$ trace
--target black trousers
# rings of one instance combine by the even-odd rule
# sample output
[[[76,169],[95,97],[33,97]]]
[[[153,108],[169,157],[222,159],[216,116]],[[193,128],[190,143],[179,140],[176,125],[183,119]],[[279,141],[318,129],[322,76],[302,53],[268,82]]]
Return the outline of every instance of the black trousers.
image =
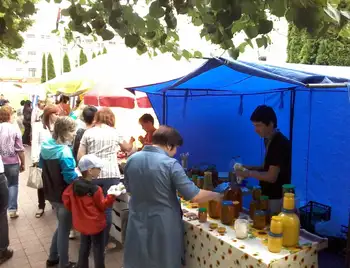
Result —
[[[105,268],[104,260],[105,260],[104,254],[105,248],[105,235],[104,231],[101,232],[95,235],[85,235],[81,234],[79,255],[78,266],[80,268],[88,268],[89,266],[89,260],[88,260],[90,253],[91,247],[92,245],[92,249],[94,257],[94,267],[97,268]]]
[[[25,129],[23,134],[22,139],[23,144],[30,145],[31,143],[31,125],[29,124],[25,124],[24,126],[24,130]]]
[[[45,207],[45,199],[44,190],[45,189],[41,188],[37,190],[38,202],[38,209],[43,209],[44,211]]]

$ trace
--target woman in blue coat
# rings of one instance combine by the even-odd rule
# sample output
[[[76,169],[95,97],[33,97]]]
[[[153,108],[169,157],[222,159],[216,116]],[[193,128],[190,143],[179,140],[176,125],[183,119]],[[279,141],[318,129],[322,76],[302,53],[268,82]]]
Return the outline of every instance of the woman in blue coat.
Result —
[[[184,254],[184,246],[183,241],[184,237],[180,203],[177,198],[176,190],[186,199],[198,203],[204,202],[215,199],[220,200],[222,195],[213,192],[199,189],[194,183],[189,180],[182,167],[177,160],[173,158],[177,151],[177,147],[183,145],[183,140],[179,133],[174,128],[166,126],[161,126],[153,135],[153,145],[145,146],[143,150],[131,156],[128,161],[125,167],[125,182],[127,189],[131,196],[129,207],[129,217],[126,236],[124,255],[124,268],[181,268]]]

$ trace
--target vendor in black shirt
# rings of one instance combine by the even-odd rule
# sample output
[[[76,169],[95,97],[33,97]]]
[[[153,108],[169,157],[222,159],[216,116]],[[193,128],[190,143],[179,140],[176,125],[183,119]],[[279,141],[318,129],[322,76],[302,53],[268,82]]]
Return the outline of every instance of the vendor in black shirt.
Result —
[[[259,180],[263,195],[269,196],[270,202],[270,209],[273,214],[275,214],[279,212],[281,208],[282,190],[282,184],[291,184],[291,143],[277,128],[277,118],[273,109],[265,105],[261,105],[256,108],[250,118],[255,128],[256,133],[261,137],[264,138],[265,148],[265,157],[263,166],[258,167],[248,166],[244,166],[248,171],[237,171],[237,176],[255,178]]]

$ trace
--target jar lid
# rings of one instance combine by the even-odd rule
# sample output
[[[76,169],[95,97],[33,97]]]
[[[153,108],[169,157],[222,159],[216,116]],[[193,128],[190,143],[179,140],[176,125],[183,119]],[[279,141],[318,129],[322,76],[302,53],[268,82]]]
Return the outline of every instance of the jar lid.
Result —
[[[265,215],[265,211],[261,210],[256,210],[255,213],[255,215],[261,216]]]
[[[271,219],[274,220],[278,221],[282,221],[282,217],[280,216],[272,216]]]
[[[237,205],[241,202],[237,201],[233,201],[232,203],[233,205]]]
[[[261,196],[260,199],[262,201],[268,201],[269,199],[269,197],[264,195],[265,196]]]
[[[261,186],[258,185],[253,187],[254,190],[258,190],[261,189]]]
[[[233,202],[228,200],[224,200],[223,202],[222,200],[222,205],[225,206],[233,206]]]
[[[295,189],[295,186],[292,184],[285,184],[281,187],[284,189]]]
[[[207,212],[207,209],[205,208],[199,208],[199,212]]]
[[[290,198],[294,198],[295,194],[293,193],[286,193],[285,192],[284,197]]]

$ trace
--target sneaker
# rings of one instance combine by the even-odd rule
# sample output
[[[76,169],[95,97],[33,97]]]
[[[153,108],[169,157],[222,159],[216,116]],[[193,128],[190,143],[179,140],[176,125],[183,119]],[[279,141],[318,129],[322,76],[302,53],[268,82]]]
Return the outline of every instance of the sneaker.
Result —
[[[35,215],[36,218],[38,218],[42,217],[44,213],[44,209],[38,209]]]
[[[5,250],[0,252],[0,265],[7,261],[13,257],[13,250],[11,249],[7,249]]]
[[[46,267],[53,267],[59,264],[59,259],[57,260],[47,260],[46,263]]]
[[[76,238],[76,234],[75,230],[71,230],[69,235],[69,239],[75,239]]]
[[[9,217],[12,219],[18,218],[19,216],[18,212],[16,211],[10,211],[9,213]]]
[[[69,262],[69,264],[64,268],[77,268],[77,266],[78,268],[77,263],[73,262]]]

